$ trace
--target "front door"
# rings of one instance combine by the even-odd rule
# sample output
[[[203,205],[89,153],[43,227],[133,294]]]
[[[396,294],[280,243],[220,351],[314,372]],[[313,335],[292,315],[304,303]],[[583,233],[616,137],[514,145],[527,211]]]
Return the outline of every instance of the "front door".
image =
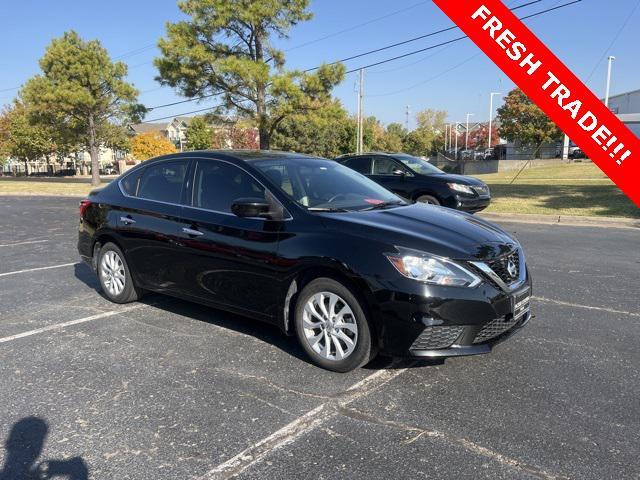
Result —
[[[373,159],[373,169],[370,178],[384,187],[405,198],[410,199],[411,197],[412,182],[410,180],[411,173],[399,162],[392,158],[384,156],[375,156]]]
[[[180,267],[182,282],[189,294],[205,301],[238,310],[243,310],[256,316],[272,318],[278,314],[280,284],[276,278],[278,237],[282,222],[259,218],[240,218],[231,213],[231,207],[234,201],[240,198],[265,198],[265,188],[246,171],[235,165],[222,160],[198,159],[195,168],[193,185],[188,203],[183,209],[180,229],[181,259],[185,260]]]

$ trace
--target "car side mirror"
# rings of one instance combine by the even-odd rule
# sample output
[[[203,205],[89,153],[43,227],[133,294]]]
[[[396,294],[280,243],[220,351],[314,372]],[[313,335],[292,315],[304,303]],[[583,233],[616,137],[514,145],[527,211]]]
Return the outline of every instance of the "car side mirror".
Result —
[[[231,207],[231,212],[239,217],[248,218],[254,218],[258,217],[265,218],[271,218],[271,205],[264,198],[241,198],[234,201]]]
[[[404,170],[400,169],[397,169],[393,170],[392,174],[396,176],[402,176],[402,177],[406,176],[406,172]]]

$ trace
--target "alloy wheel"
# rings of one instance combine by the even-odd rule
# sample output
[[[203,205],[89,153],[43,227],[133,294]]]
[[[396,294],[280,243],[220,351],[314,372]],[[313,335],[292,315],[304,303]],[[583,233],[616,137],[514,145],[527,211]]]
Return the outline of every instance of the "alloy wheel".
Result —
[[[100,275],[105,289],[113,296],[119,296],[123,291],[126,284],[126,275],[123,261],[119,255],[114,250],[108,250],[102,257],[100,265]]]
[[[358,329],[354,313],[344,299],[333,293],[325,291],[312,295],[305,305],[303,312],[303,326],[305,338],[311,348],[318,354],[327,360],[339,361],[344,359],[353,353],[356,347],[358,339]]]

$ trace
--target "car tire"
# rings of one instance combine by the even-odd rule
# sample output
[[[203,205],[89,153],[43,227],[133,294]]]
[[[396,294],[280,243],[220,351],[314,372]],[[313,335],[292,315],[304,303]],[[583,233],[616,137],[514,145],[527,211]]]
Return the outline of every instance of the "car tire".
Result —
[[[422,195],[418,197],[416,201],[419,203],[423,203],[428,204],[440,206],[441,204],[439,200],[435,197],[430,195]]]
[[[300,293],[296,302],[295,319],[296,334],[301,345],[313,363],[328,370],[345,373],[360,367],[372,360],[377,351],[373,343],[371,329],[362,304],[349,288],[335,280],[328,278],[318,278],[306,285]],[[325,348],[328,341],[329,349]]]
[[[121,304],[128,303],[138,300],[141,296],[141,291],[135,286],[127,263],[124,255],[120,248],[113,243],[110,242],[101,247],[98,254],[97,269],[98,279],[104,295],[112,302]]]

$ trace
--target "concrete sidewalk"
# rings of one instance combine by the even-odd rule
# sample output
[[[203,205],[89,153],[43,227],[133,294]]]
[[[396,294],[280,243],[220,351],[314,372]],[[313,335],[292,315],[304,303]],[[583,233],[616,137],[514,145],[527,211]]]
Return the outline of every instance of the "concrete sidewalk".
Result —
[[[498,222],[510,222],[534,224],[558,224],[566,226],[579,226],[609,228],[623,228],[640,229],[640,219],[634,219],[618,217],[573,216],[565,215],[522,214],[514,213],[502,213],[482,212],[477,215],[489,221]]]

